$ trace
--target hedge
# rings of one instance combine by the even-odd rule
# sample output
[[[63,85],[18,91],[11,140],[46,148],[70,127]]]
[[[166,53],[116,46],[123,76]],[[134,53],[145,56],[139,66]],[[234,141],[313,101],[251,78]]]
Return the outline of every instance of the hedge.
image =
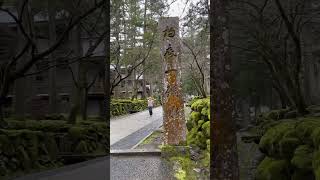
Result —
[[[123,115],[127,114],[131,112],[137,112],[142,111],[147,109],[147,100],[143,100],[137,99],[133,100],[127,99],[112,99],[111,102],[110,110],[111,116],[116,116]],[[159,106],[160,104],[158,100],[155,101],[155,106]]]
[[[9,120],[9,129],[0,129],[0,163],[0,179],[2,179],[6,176],[11,175],[15,175],[19,172],[25,172],[23,173],[62,166],[63,162],[58,158],[58,154],[66,153],[67,152],[73,154],[106,154],[109,150],[109,131],[106,123],[90,121],[81,122],[75,125],[67,124],[67,121],[57,120],[41,120],[43,121],[31,120],[22,121],[16,120]]]

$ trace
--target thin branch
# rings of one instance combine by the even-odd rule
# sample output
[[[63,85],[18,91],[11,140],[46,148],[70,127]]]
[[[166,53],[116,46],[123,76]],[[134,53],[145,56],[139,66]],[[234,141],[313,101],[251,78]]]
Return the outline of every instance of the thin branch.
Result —
[[[60,46],[64,39],[69,33],[73,27],[74,27],[81,22],[82,18],[83,19],[92,13],[99,8],[104,5],[104,3],[106,2],[102,1],[100,2],[83,14],[79,16],[73,21],[71,17],[71,19],[68,26],[62,34],[57,42],[43,52],[34,56],[34,57],[29,59],[29,60],[23,67],[16,71],[17,72],[13,75],[13,79],[17,79],[19,76],[23,76],[23,74],[31,68],[34,63],[48,55],[58,47]]]

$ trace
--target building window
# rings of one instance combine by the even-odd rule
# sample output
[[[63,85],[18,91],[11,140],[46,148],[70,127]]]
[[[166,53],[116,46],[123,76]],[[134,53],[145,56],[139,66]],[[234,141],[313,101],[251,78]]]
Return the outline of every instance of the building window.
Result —
[[[47,59],[43,59],[43,60],[37,63],[36,62],[36,66],[37,70],[42,71],[40,70],[44,70],[48,68],[49,68],[49,61]]]
[[[34,78],[38,81],[42,81],[43,79],[44,78],[40,75],[38,75]]]

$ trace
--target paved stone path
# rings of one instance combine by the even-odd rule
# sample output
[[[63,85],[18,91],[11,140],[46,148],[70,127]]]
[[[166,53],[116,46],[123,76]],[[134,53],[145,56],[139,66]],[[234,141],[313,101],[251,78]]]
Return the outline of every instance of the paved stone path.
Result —
[[[169,167],[163,159],[162,159],[158,156],[111,156],[111,165],[110,163],[111,171],[111,180],[173,180]]]
[[[111,119],[110,124],[110,137],[111,149],[130,149],[135,145],[142,139],[150,133],[159,128],[162,124],[162,107],[158,107],[153,109],[153,114],[150,118],[149,112],[145,111],[139,112],[131,115],[113,119]]]
[[[48,171],[29,175],[15,179],[13,180],[106,180],[110,178],[110,174],[108,169],[110,168],[110,158],[108,157],[102,157],[104,158],[99,158],[92,160],[72,165],[67,166],[53,170]]]

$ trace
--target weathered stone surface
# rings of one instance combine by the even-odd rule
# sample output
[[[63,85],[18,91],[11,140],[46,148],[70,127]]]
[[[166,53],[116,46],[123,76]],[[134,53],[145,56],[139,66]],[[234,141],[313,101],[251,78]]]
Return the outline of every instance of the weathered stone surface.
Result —
[[[179,17],[166,17],[160,19],[159,23],[159,27],[161,47],[161,52],[163,63],[163,69],[164,75],[163,79],[164,89],[163,99],[164,115],[164,143],[172,145],[178,145],[186,140],[186,128],[184,114],[184,104],[182,96],[180,70],[180,50],[179,27]]]

